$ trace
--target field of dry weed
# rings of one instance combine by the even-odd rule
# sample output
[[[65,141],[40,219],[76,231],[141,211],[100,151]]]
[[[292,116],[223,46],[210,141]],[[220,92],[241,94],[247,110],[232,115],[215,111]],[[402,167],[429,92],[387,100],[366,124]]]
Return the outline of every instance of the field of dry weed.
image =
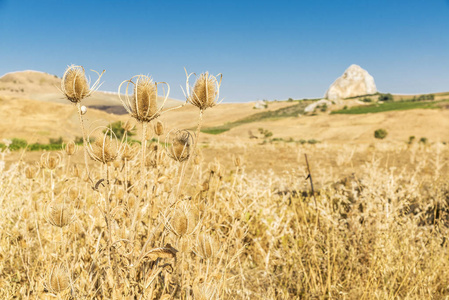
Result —
[[[124,135],[120,138],[109,128],[98,127],[88,133],[83,124],[83,110],[79,102],[91,92],[83,80],[84,70],[71,66],[63,79],[63,92],[78,108],[84,143],[83,148],[69,142],[63,151],[45,153],[34,163],[26,163],[21,159],[5,168],[0,174],[0,299],[7,299],[355,299],[420,299],[441,298],[449,296],[449,257],[447,237],[449,223],[447,174],[448,146],[442,143],[401,145],[377,144],[371,146],[318,144],[314,145],[277,144],[199,145],[201,118],[204,109],[212,109],[218,99],[219,79],[204,73],[187,92],[188,101],[199,108],[199,123],[196,133],[165,128],[157,120],[157,116],[166,112],[156,105],[157,84],[143,76],[126,82],[134,93],[123,103],[142,128],[141,143],[129,143],[126,135],[132,131],[132,124],[123,124]],[[84,155],[85,161],[78,163],[71,159],[78,152]],[[311,173],[307,169],[303,154],[308,154]],[[312,191],[308,174],[312,176],[314,187]]]

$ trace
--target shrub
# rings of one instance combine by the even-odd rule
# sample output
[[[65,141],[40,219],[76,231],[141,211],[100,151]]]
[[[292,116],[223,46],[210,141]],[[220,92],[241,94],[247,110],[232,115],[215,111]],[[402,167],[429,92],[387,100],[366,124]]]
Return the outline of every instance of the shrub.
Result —
[[[410,145],[411,144],[412,144],[415,139],[415,136],[410,136],[408,142],[406,143]]]
[[[54,138],[50,138],[49,141],[50,144],[55,144],[62,145],[63,141],[63,139],[64,138],[60,137],[56,139]]]
[[[263,128],[259,128],[258,130],[260,134],[261,134],[265,137],[263,138],[268,138],[272,136],[273,134],[272,132]]]
[[[327,104],[323,104],[320,108],[320,111],[323,112],[327,111],[327,107],[328,109]]]
[[[420,144],[427,144],[428,143],[428,139],[425,137],[421,137],[419,141]]]
[[[385,94],[379,94],[378,101],[382,101],[386,102],[389,101],[393,101],[393,96],[389,93]]]
[[[116,135],[117,139],[121,140],[123,138],[125,131],[125,130],[121,121],[117,121],[117,122],[110,123],[108,126],[114,133]],[[132,136],[136,134],[132,132],[128,132],[127,136]]]
[[[361,99],[362,102],[369,103],[373,102],[373,100],[372,99],[368,97],[365,97]]]
[[[377,129],[374,133],[374,137],[377,139],[384,139],[387,135],[388,134],[386,130],[384,129]]]

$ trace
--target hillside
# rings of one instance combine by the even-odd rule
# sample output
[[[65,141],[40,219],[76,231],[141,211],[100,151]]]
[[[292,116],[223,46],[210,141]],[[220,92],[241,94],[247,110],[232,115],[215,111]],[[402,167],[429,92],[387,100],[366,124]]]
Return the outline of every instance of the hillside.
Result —
[[[223,103],[205,111],[203,119],[203,131],[216,134],[202,134],[202,142],[221,141],[225,142],[240,141],[249,141],[250,133],[257,136],[260,127],[273,133],[272,138],[296,141],[314,139],[322,142],[339,143],[371,143],[375,141],[373,133],[376,129],[385,128],[388,132],[387,141],[402,142],[408,140],[409,136],[425,137],[432,141],[443,141],[447,139],[445,133],[449,131],[449,111],[445,101],[431,107],[437,109],[424,109],[418,105],[418,109],[390,111],[373,114],[353,114],[349,115],[331,114],[327,111],[305,116],[301,113],[308,101],[291,102],[285,101],[268,102],[268,109],[254,109],[254,103]],[[22,138],[30,142],[46,143],[51,138],[63,137],[66,141],[81,135],[75,107],[64,98],[59,90],[60,80],[57,76],[33,71],[26,71],[6,74],[0,78],[0,138]],[[123,110],[116,94],[101,92],[96,92],[82,103],[89,107],[86,117],[87,128],[120,120],[125,121],[130,117],[121,114]],[[160,116],[167,128],[194,129],[198,121],[198,109],[189,104],[179,109]],[[368,104],[359,101],[362,97],[341,101],[336,105],[332,105],[333,111],[347,107],[362,106],[368,108]],[[182,102],[170,98],[165,108],[169,108],[181,104]],[[444,100],[448,93],[437,93],[434,101]],[[413,97],[413,95],[395,95],[395,101]]]

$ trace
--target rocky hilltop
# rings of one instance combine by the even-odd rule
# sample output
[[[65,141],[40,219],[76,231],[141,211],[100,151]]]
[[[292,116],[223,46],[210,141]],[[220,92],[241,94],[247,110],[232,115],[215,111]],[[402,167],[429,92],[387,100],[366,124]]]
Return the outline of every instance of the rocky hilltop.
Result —
[[[341,99],[369,94],[373,94],[377,92],[376,86],[373,77],[364,69],[357,65],[353,64],[344,72],[342,76],[336,79],[329,88],[326,93],[324,97],[330,100],[337,100]]]

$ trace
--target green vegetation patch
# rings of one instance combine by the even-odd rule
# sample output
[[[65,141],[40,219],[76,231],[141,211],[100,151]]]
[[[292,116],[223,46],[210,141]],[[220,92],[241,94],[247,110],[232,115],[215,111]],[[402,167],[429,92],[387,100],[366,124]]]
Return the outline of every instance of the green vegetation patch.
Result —
[[[399,101],[397,102],[393,102],[379,103],[371,105],[363,106],[357,106],[345,109],[333,111],[331,114],[356,114],[377,113],[391,111],[403,110],[418,109],[434,109],[440,107],[436,104],[440,102],[419,102]]]

